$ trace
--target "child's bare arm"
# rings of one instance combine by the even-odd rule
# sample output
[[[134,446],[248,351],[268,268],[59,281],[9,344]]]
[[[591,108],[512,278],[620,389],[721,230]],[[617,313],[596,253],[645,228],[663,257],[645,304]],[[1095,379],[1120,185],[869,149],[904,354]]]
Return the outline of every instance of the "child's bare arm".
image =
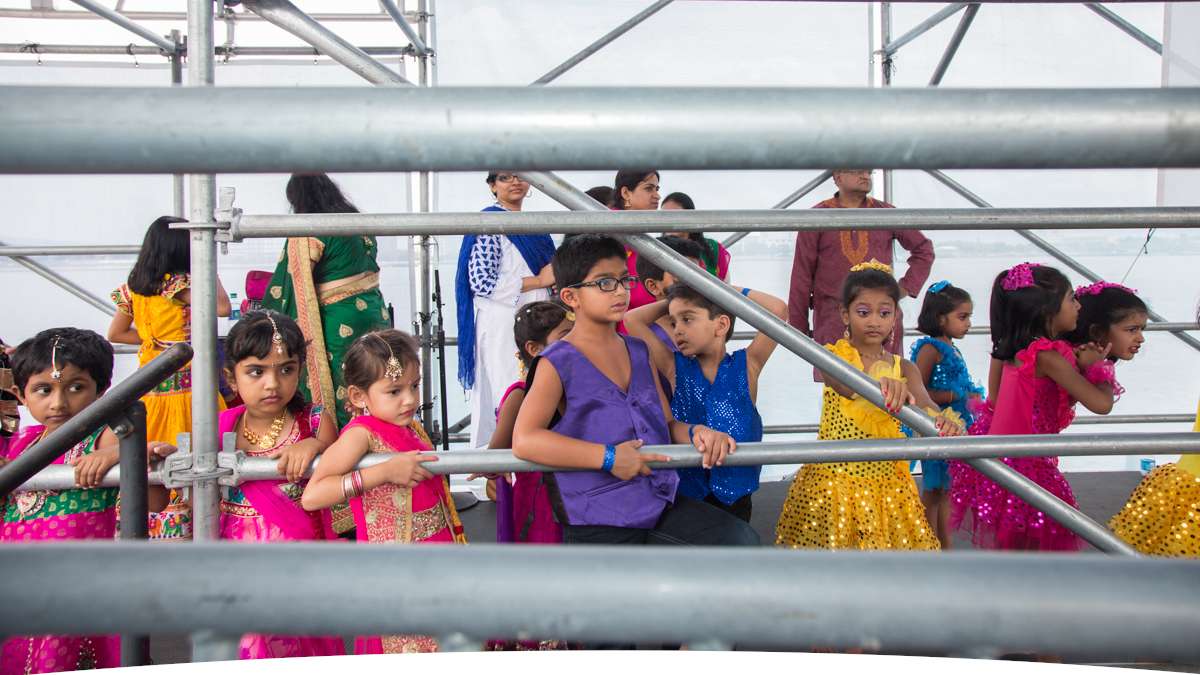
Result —
[[[107,332],[107,339],[111,342],[123,344],[130,344],[137,345],[141,343],[140,338],[135,328],[133,328],[133,317],[119,310],[113,317]]]
[[[760,331],[756,335],[747,348],[747,358],[749,373],[753,386],[762,368],[778,346],[776,341]],[[788,316],[788,307],[785,301],[772,295],[751,289],[739,288],[750,300],[758,304],[786,323]]]
[[[107,472],[119,463],[119,440],[111,430],[106,428],[96,441],[94,451],[73,462],[76,484],[82,488],[89,488],[99,486]]]
[[[650,304],[637,308],[626,313],[624,317],[624,325],[629,334],[642,340],[647,344],[653,365],[671,382],[675,382],[675,366],[674,355],[653,332],[650,327],[668,313],[668,300],[660,300]]]
[[[519,388],[509,394],[500,409],[495,430],[489,441],[488,449],[507,449],[512,447],[514,428],[519,410],[525,397],[525,392]]]
[[[301,503],[306,510],[313,511],[330,507],[343,502],[347,496],[342,489],[342,478],[354,468],[369,449],[369,432],[361,427],[352,427],[344,432],[324,453],[302,496]],[[420,466],[423,462],[437,461],[437,456],[412,453],[395,453],[388,461],[360,470],[364,492],[387,483],[411,486],[422,480],[429,478],[432,474]]]
[[[1104,415],[1111,412],[1114,402],[1112,387],[1106,384],[1095,385],[1088,381],[1083,374],[1058,352],[1047,350],[1038,353],[1036,359],[1037,370],[1040,374],[1053,380],[1073,398],[1093,413]]]
[[[994,404],[996,402],[1000,389],[1004,363],[993,357],[990,360],[987,392],[988,400]]]
[[[961,435],[966,432],[961,425],[950,417],[941,407],[924,386],[918,366],[907,360],[901,360],[902,373],[908,381],[909,391],[916,406],[928,410],[939,411],[935,416],[935,422],[943,436]]]

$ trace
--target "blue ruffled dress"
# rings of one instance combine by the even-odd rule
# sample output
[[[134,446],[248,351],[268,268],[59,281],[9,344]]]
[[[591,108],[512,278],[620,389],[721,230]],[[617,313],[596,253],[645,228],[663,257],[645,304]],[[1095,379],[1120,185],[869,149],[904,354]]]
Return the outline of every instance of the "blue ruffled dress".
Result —
[[[973,395],[984,397],[985,391],[970,375],[964,360],[958,348],[939,339],[931,337],[922,337],[911,346],[910,360],[916,362],[918,353],[924,345],[929,344],[935,347],[939,352],[940,360],[934,367],[929,382],[925,384],[928,390],[947,391],[953,392],[955,396],[949,407],[961,416],[966,426],[970,427],[973,417],[968,405],[969,398]],[[948,490],[950,486],[950,479],[947,462],[943,460],[921,460],[922,470],[922,491],[941,489]]]

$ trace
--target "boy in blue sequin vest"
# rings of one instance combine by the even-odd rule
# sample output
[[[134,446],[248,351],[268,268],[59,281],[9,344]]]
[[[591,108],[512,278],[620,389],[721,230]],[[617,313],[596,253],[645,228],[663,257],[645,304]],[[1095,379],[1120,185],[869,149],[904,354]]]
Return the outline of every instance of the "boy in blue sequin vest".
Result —
[[[656,367],[673,386],[671,409],[676,419],[691,424],[702,424],[728,434],[738,443],[762,441],[763,425],[756,407],[759,374],[776,347],[776,342],[764,334],[758,333],[747,348],[728,353],[725,347],[734,327],[735,317],[693,289],[676,282],[668,291],[666,299],[631,311],[626,315],[625,324],[630,334],[645,339]],[[679,469],[679,493],[694,499],[703,500],[749,522],[752,511],[752,495],[759,487],[760,466],[720,466],[708,469],[700,468]],[[768,294],[743,288],[742,293],[783,320],[788,316],[785,301]],[[677,352],[669,351],[660,340],[651,339],[651,327],[664,316],[669,316]]]

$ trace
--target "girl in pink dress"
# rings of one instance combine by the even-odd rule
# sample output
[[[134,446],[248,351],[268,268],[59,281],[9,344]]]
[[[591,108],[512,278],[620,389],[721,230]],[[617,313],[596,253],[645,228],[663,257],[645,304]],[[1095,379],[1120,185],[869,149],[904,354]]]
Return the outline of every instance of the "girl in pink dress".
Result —
[[[423,467],[423,463],[437,460],[431,453],[433,446],[415,418],[420,402],[420,365],[414,340],[400,331],[388,330],[363,334],[347,351],[343,364],[348,401],[356,415],[326,451],[303,494],[302,505],[309,510],[325,509],[349,500],[354,517],[358,541],[369,543],[467,543],[445,477],[436,477]],[[430,652],[439,648],[432,637],[415,635],[363,636],[356,639],[355,654]],[[356,471],[355,467],[369,452],[390,454],[388,461]]]
[[[993,384],[990,416],[980,418],[971,432],[998,435],[1059,433],[1072,422],[1076,401],[1098,415],[1109,413],[1120,385],[1116,384],[1106,349],[1090,343],[1079,347],[1057,337],[1075,330],[1080,308],[1068,279],[1054,268],[1024,262],[999,274],[993,285],[990,307],[993,363],[1001,367],[998,385]],[[969,512],[972,517],[973,541],[977,547],[995,549],[1057,551],[1079,550],[1081,541],[1074,533],[961,462],[951,462],[952,528],[961,525]],[[1017,457],[1002,460],[1073,507],[1078,507],[1072,489],[1058,468],[1058,457]]]
[[[248,542],[332,540],[328,511],[307,512],[299,503],[305,482],[302,477],[317,456],[336,439],[336,423],[330,413],[305,401],[299,390],[299,378],[306,352],[304,335],[295,321],[277,312],[259,311],[246,314],[229,333],[226,343],[225,377],[245,404],[223,412],[219,419],[220,434],[236,433],[238,450],[251,457],[277,458],[280,480],[259,480],[222,488],[220,508],[220,538]],[[345,653],[341,638],[247,634],[241,640],[240,659],[340,655]]]
[[[12,373],[17,396],[39,425],[30,426],[12,439],[5,456],[0,457],[0,466],[11,461],[94,402],[110,386],[114,355],[110,344],[94,332],[72,328],[46,330],[19,345],[12,356]],[[77,488],[58,491],[19,492],[0,497],[0,545],[79,540],[112,540],[116,530],[117,489],[98,487],[105,473],[118,462],[118,441],[110,429],[102,428],[92,432],[53,463],[74,465]],[[119,637],[115,635],[29,635],[8,637],[0,646],[0,675],[45,673],[119,666]]]

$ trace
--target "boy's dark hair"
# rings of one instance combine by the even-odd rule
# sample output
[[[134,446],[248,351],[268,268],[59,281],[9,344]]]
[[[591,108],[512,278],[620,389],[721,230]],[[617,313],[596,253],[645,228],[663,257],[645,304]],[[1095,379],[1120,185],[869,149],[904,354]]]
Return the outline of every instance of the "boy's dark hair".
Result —
[[[1076,345],[1080,345],[1104,339],[1112,326],[1136,314],[1148,315],[1148,307],[1132,290],[1109,285],[1096,293],[1076,293],[1076,299],[1080,305],[1080,311],[1075,330],[1065,335],[1064,339]]]
[[[514,338],[520,360],[528,367],[535,357],[526,350],[526,342],[530,341],[544,345],[550,333],[566,319],[568,310],[564,305],[555,301],[535,301],[526,304],[517,310],[514,325]]]
[[[127,286],[131,292],[145,296],[154,296],[160,292],[163,284],[169,277],[188,273],[190,268],[190,237],[187,230],[169,228],[172,223],[188,222],[184,219],[168,216],[163,216],[158,218],[148,227],[136,261],[127,279]]]
[[[664,235],[657,238],[674,251],[686,258],[693,259],[703,262],[703,250],[701,246],[692,240],[674,236]],[[653,279],[661,282],[664,277],[664,271],[643,256],[638,256],[636,263],[636,272],[644,287],[646,279]]]
[[[1058,312],[1064,297],[1073,290],[1068,278],[1052,266],[1030,265],[1034,285],[1012,290],[1005,290],[1003,286],[1009,270],[1001,271],[994,280],[990,301],[990,326],[992,341],[992,357],[1005,362],[1010,361],[1038,337],[1055,338],[1049,334],[1051,321]]]
[[[271,355],[275,347],[273,336],[277,327],[288,355],[297,358],[301,368],[305,362],[307,342],[298,324],[288,316],[269,310],[247,312],[229,331],[224,344],[225,361],[224,367],[232,381],[237,364],[244,360],[252,358],[265,359]],[[300,388],[298,388],[286,406],[291,413],[299,413],[304,409],[306,402]]]
[[[61,368],[69,363],[88,373],[96,383],[98,395],[103,393],[111,386],[112,379],[114,352],[110,343],[93,331],[69,327],[61,327],[42,331],[18,345],[11,358],[14,383],[23,396],[29,380],[33,375],[57,366]],[[57,349],[53,346],[58,339]]]
[[[943,331],[940,321],[944,317],[950,314],[959,306],[967,302],[971,302],[971,296],[965,290],[948,284],[936,291],[927,290],[917,322],[917,329],[922,333],[931,337],[943,337]]]
[[[627,257],[624,246],[616,239],[610,236],[594,234],[583,234],[564,241],[556,251],[552,259],[552,266],[558,290],[583,282],[598,261],[616,257],[624,262]]]
[[[601,204],[606,206],[610,205],[612,199],[613,187],[602,185],[593,187],[587,190],[586,194],[593,199]]]
[[[863,291],[868,289],[885,291],[893,300],[898,308],[901,297],[901,292],[897,281],[892,275],[879,269],[868,268],[849,273],[843,282],[841,298],[843,308],[848,309],[855,298]]]
[[[610,199],[609,206],[617,210],[624,210],[624,204],[620,189],[624,188],[632,192],[636,190],[637,185],[651,175],[659,178],[659,172],[655,169],[619,170],[615,176],[613,190]]]
[[[343,361],[344,382],[348,386],[355,386],[365,392],[373,383],[385,376],[387,361],[394,355],[406,371],[410,368],[419,368],[420,362],[416,341],[408,334],[398,330],[388,329],[365,334],[357,339],[347,351]]]
[[[710,319],[715,319],[723,314],[729,318],[729,328],[725,338],[727,342],[732,337],[737,317],[731,312],[706,297],[694,289],[681,283],[675,283],[667,292],[668,305],[675,300],[684,301],[706,310]]]

